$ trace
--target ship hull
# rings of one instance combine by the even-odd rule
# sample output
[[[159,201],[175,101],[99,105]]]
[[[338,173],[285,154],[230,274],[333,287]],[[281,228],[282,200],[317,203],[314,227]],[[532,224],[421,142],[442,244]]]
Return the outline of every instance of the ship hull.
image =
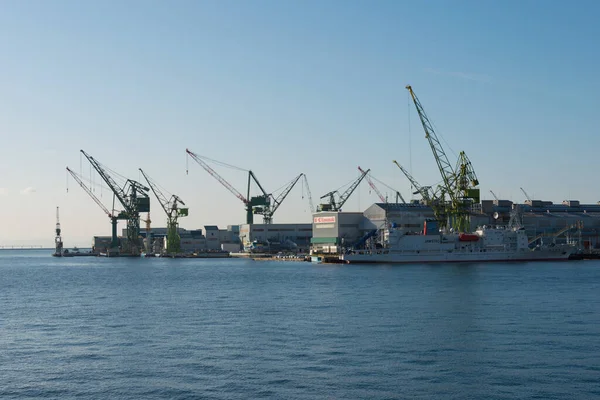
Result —
[[[348,254],[340,256],[340,259],[347,263],[388,263],[399,264],[422,263],[470,263],[493,262],[521,262],[544,261],[563,261],[568,260],[572,252],[568,250],[545,251],[528,251],[504,253],[493,253],[489,252],[475,253],[439,253],[435,254],[411,253],[396,253],[392,252],[386,253],[382,252],[378,253],[370,253]]]

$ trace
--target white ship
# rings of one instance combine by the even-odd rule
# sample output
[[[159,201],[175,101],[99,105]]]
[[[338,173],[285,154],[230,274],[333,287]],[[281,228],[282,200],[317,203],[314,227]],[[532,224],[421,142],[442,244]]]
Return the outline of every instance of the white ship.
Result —
[[[340,256],[340,259],[348,263],[408,263],[491,262],[567,260],[571,253],[575,251],[575,247],[567,244],[551,244],[547,246],[538,246],[532,249],[528,244],[528,238],[523,228],[482,227],[471,233],[441,233],[436,230],[428,234],[426,224],[423,233],[411,233],[393,228],[386,229],[383,247],[364,250],[352,250]]]

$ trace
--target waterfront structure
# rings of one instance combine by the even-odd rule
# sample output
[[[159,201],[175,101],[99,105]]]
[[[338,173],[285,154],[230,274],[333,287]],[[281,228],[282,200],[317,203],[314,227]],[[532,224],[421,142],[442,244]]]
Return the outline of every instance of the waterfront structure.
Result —
[[[561,260],[567,260],[576,247],[568,244],[544,246],[540,245],[530,248],[528,238],[524,230],[520,227],[491,227],[485,226],[478,229],[473,233],[453,232],[440,233],[436,219],[424,223],[422,232],[418,234],[411,233],[404,229],[391,226],[383,229],[383,239],[363,250],[348,250],[341,255],[340,259],[348,263],[390,263],[441,262],[445,263],[454,262],[528,261]]]
[[[230,251],[230,249],[240,249],[241,247],[239,236],[239,227],[235,225],[230,225],[225,229],[220,229],[216,226],[212,225],[208,225],[201,229],[188,230],[183,228],[178,228],[178,232],[180,237],[180,253],[194,253],[208,251],[216,251],[223,250],[224,246]],[[159,254],[166,252],[167,238],[169,231],[169,227],[153,227],[148,231],[141,231],[140,236],[145,240],[147,235],[151,238],[152,242],[150,247],[152,253]],[[96,253],[104,252],[111,244],[111,237],[107,236],[94,236],[92,243],[93,248]],[[126,247],[127,243],[127,231],[125,227],[123,230],[123,237],[119,237],[119,246]]]
[[[531,240],[565,242],[570,235],[572,240],[581,240],[582,249],[591,250],[600,248],[600,202],[595,204],[584,204],[576,200],[565,200],[560,203],[556,204],[551,201],[533,200],[528,200],[521,204],[514,203],[508,200],[483,200],[482,205],[482,213],[490,217],[494,223],[503,224],[509,219],[511,210],[518,208],[521,215],[521,222]],[[556,233],[561,233],[561,237],[555,237]]]
[[[371,229],[371,226],[362,212],[323,211],[313,214],[311,249],[313,253],[338,253],[344,247],[352,244],[359,240],[365,230]]]
[[[281,250],[308,251],[313,230],[311,224],[300,223],[298,224],[243,224],[239,226],[239,238],[245,250],[250,251],[260,250],[266,252],[273,252]]]
[[[512,212],[518,209],[521,223],[532,246],[538,244],[551,242],[562,243],[579,241],[582,249],[591,250],[600,248],[600,204],[582,204],[576,200],[566,200],[559,204],[548,201],[529,200],[522,204],[517,204],[507,200],[484,200],[473,209],[478,211],[469,216],[470,233],[482,226],[507,226]],[[311,252],[318,254],[335,254],[342,253],[344,249],[363,245],[365,238],[375,230],[381,230],[392,224],[406,232],[421,233],[424,222],[436,217],[434,211],[430,206],[415,202],[410,203],[375,203],[361,213],[329,212],[320,212],[313,214],[313,236],[311,240]]]

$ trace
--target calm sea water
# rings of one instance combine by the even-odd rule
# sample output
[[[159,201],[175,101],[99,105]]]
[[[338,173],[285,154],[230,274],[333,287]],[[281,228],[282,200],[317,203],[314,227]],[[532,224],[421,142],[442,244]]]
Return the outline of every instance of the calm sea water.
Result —
[[[389,266],[318,265],[290,262],[257,262],[245,260],[167,260],[159,259],[51,258],[48,250],[0,251],[0,398],[155,399],[398,399],[503,399],[526,398],[555,399],[588,399],[600,397],[600,261],[478,265],[423,265]]]

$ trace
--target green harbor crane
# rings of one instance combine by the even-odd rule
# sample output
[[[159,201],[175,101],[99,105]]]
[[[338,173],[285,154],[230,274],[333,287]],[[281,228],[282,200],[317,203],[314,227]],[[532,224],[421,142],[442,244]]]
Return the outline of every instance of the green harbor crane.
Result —
[[[360,176],[355,180],[351,184],[345,191],[341,194],[336,190],[329,192],[324,195],[319,198],[321,199],[329,198],[329,202],[320,204],[317,208],[317,212],[324,211],[341,211],[342,207],[361,182],[370,171],[370,168],[368,170],[361,172]],[[336,194],[339,197],[336,201]]]
[[[140,168],[139,171],[141,172],[164,211],[167,217],[167,240],[166,251],[169,255],[181,252],[181,241],[179,233],[178,218],[188,216],[188,208],[180,208],[179,205],[185,205],[181,198],[174,194],[173,194],[168,198],[160,189],[157,183],[153,180]]]
[[[262,215],[264,223],[268,224],[272,223],[274,213],[278,208],[298,181],[304,174],[300,174],[290,182],[279,196],[275,197],[271,194],[267,193],[251,170],[247,170],[222,163],[220,163],[248,173],[247,195],[244,196],[204,161],[203,157],[186,148],[186,153],[212,176],[224,186],[233,194],[244,203],[246,210],[246,224],[253,224],[253,218],[254,214]],[[252,180],[258,187],[262,194],[250,197],[250,191]]]
[[[480,190],[477,186],[479,185],[479,181],[476,175],[471,162],[464,151],[460,151],[455,169],[455,175],[454,188],[460,203],[468,210],[474,204],[480,202]]]
[[[414,194],[420,194],[424,202],[427,204],[431,202],[433,197],[434,197],[433,190],[430,186],[421,186],[411,174],[401,165],[394,159],[393,162],[401,171],[404,174],[411,184],[411,185],[415,190]]]
[[[83,150],[80,150],[108,186],[113,193],[113,206],[116,198],[125,209],[120,214],[125,217],[127,224],[127,234],[128,254],[139,256],[141,252],[139,230],[140,232],[140,212],[150,212],[150,201],[147,193],[150,189],[136,181],[130,179],[126,179],[123,187],[119,186],[107,171],[107,168]]]
[[[268,224],[272,223],[273,215],[290,192],[303,175],[305,174],[301,173],[287,184],[281,193],[276,197],[270,194],[271,199],[272,199],[270,207],[257,212],[257,214],[262,214],[264,223]]]
[[[450,226],[454,229],[461,232],[470,230],[470,222],[469,217],[472,203],[479,203],[479,189],[475,188],[479,184],[471,164],[464,152],[460,154],[456,168],[452,167],[434,130],[433,127],[420,102],[409,84],[405,87],[409,92],[415,106],[437,165],[443,181],[443,193],[449,195],[448,213]]]
[[[439,224],[440,228],[444,228],[447,224],[448,217],[446,207],[446,203],[444,199],[445,196],[443,187],[439,187],[435,192],[431,186],[421,186],[411,174],[401,165],[395,160],[392,162],[399,168],[409,181],[415,190],[412,194],[421,194],[422,202],[431,207]]]

